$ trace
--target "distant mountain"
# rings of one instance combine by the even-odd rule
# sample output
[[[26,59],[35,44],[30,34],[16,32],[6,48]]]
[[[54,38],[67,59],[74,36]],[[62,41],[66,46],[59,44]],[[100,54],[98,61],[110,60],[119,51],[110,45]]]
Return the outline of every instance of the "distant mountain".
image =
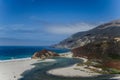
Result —
[[[86,45],[87,44],[92,42],[101,41],[112,39],[115,39],[120,40],[120,20],[116,20],[111,22],[110,22],[100,25],[95,28],[88,31],[80,32],[79,32],[75,34],[74,34],[68,38],[62,41],[58,44],[54,45],[54,47],[59,48],[67,48],[71,49]]]

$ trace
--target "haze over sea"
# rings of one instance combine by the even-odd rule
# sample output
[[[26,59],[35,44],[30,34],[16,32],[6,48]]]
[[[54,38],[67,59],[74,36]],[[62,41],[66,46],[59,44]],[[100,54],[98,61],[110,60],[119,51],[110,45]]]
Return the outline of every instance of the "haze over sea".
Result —
[[[29,58],[35,53],[33,52],[39,51],[45,49],[53,51],[59,54],[59,53],[63,53],[68,51],[70,51],[66,49],[62,49],[52,48],[48,46],[0,46],[0,61],[10,60],[19,59]]]

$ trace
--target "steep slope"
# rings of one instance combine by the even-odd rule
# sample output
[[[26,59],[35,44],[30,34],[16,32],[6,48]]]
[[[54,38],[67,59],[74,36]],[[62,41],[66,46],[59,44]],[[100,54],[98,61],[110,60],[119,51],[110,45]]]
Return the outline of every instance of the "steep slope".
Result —
[[[83,32],[79,32],[75,34],[74,34],[68,38],[62,41],[58,44],[54,45],[54,47],[61,48],[67,48],[71,49],[86,45],[86,44],[96,41],[100,41],[107,40],[115,38],[116,39],[120,39],[120,20],[115,20],[117,21],[114,21],[100,25],[95,28],[88,31]]]
[[[120,41],[115,40],[111,39],[110,40],[102,41],[98,41],[90,43],[89,43],[86,45],[76,48],[72,49],[71,51],[73,52],[73,56],[76,57],[83,57],[84,56],[88,58],[91,58],[102,59],[100,58],[105,59],[108,57],[114,59],[118,59],[116,58],[120,59]]]
[[[97,65],[93,65],[96,66],[100,67],[104,69],[106,68],[106,71],[108,68],[119,69],[120,71],[120,42],[119,40],[115,40],[111,39],[110,40],[102,41],[97,41],[90,43],[87,44],[83,46],[76,48],[72,49],[71,51],[73,52],[73,56],[76,57],[83,57],[89,59],[89,61],[94,62],[96,62],[100,64],[99,66]],[[107,71],[110,72],[109,71],[111,72],[111,70]]]

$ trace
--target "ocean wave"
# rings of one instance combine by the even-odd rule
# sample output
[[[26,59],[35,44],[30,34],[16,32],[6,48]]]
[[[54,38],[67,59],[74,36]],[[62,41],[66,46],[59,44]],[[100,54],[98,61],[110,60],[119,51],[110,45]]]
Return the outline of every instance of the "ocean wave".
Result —
[[[2,62],[10,62],[13,61],[11,62],[15,61],[28,60],[32,59],[30,58],[32,57],[28,57],[26,58],[22,58],[14,59],[4,60],[0,60],[0,64]]]

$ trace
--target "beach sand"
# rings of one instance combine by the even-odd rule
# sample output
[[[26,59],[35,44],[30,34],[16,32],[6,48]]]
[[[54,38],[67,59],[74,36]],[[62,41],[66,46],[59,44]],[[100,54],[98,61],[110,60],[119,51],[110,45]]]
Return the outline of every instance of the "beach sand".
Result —
[[[68,67],[66,67],[54,69],[47,71],[48,74],[59,76],[70,77],[84,77],[97,76],[101,74],[97,73],[96,73],[88,69],[84,68],[86,66],[76,66],[76,64],[73,65]],[[63,57],[67,57],[72,58],[72,52],[66,52],[68,53],[64,53],[59,56]],[[84,62],[82,63],[87,62],[87,59],[83,58],[79,58],[81,57],[77,58],[80,59]],[[64,75],[63,73],[64,71]]]
[[[14,60],[10,61],[0,62],[0,80],[17,80],[21,78],[22,78],[23,74],[23,73],[27,71],[27,74],[29,74],[29,71],[35,68],[36,68],[38,67],[34,67],[36,66],[32,64],[43,62],[55,62],[56,64],[56,60],[54,59],[47,59],[43,60],[37,59],[32,59],[28,58],[30,59],[26,59]],[[45,71],[49,74],[55,75],[58,76],[73,77],[87,77],[100,75],[102,74],[96,73],[90,70],[85,68],[85,66],[76,66],[76,64],[70,66],[59,68],[55,68],[54,70],[54,68],[47,71]],[[120,76],[119,75],[111,78],[115,79],[119,80]],[[71,57],[71,54],[68,55],[68,53],[64,55],[66,55],[66,57]],[[87,60],[83,58],[79,58],[83,60],[83,62],[86,62]],[[52,66],[54,66],[53,64]],[[41,67],[40,65],[39,67]]]
[[[86,66],[81,66],[77,67],[76,64],[68,67],[61,68],[50,70],[49,69],[48,74],[50,74],[58,76],[71,77],[88,77],[101,75],[98,73],[96,73],[88,69],[83,68]],[[64,71],[64,75],[63,73]]]
[[[14,60],[10,61],[0,62],[0,80],[17,80],[22,77],[21,74],[25,71],[27,70],[28,71],[35,67],[35,66],[31,64],[42,62],[43,62],[43,61],[35,59],[26,59],[24,60]],[[54,59],[45,59],[47,60],[43,60],[46,61],[54,61]]]
[[[71,77],[90,77],[102,75],[102,74],[95,72],[89,69],[87,69],[85,65],[83,66],[77,66],[77,64],[74,64],[74,65],[66,67],[53,69],[46,72],[49,74],[57,76]],[[61,57],[67,57],[72,58],[73,54],[72,52],[69,52],[61,54]],[[83,61],[83,63],[87,62],[88,60],[88,59],[80,57],[76,57],[79,59]],[[112,79],[120,80],[120,75],[119,74],[111,78]]]

